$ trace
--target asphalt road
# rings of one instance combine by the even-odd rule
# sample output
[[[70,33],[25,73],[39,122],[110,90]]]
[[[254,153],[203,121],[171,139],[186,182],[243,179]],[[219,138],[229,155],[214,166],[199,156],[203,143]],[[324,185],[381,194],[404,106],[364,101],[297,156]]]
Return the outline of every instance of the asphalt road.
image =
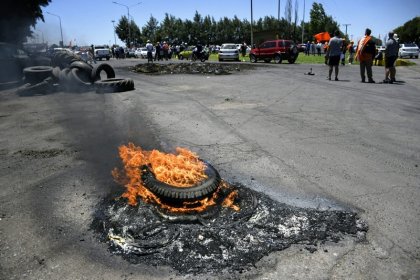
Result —
[[[93,213],[101,200],[110,195],[116,196],[124,190],[111,179],[110,171],[119,164],[117,147],[130,141],[147,149],[161,149],[169,152],[178,146],[187,147],[212,163],[226,180],[240,183],[267,194],[274,199],[293,205],[323,209],[351,208],[357,210],[370,226],[366,243],[357,243],[352,239],[319,245],[319,249],[312,254],[298,245],[262,258],[256,266],[239,278],[246,279],[418,279],[420,272],[419,196],[420,176],[420,66],[396,68],[398,84],[361,84],[357,65],[340,67],[340,81],[326,81],[327,69],[324,65],[259,64],[255,69],[236,72],[231,75],[144,75],[130,72],[127,67],[144,60],[128,59],[108,62],[116,68],[117,77],[129,77],[135,80],[135,91],[108,94],[60,92],[48,95],[19,97],[13,89],[0,91],[0,279],[218,279],[227,277],[220,275],[179,275],[171,268],[133,265],[109,253],[106,244],[98,242],[96,235],[89,229]],[[374,67],[374,79],[378,82],[384,78],[383,67]],[[304,75],[311,70],[316,75]]]

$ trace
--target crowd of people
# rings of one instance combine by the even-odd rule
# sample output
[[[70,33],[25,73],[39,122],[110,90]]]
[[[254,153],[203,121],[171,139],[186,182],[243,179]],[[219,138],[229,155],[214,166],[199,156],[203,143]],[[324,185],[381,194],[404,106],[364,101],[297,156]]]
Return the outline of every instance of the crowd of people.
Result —
[[[375,83],[374,79],[373,79],[372,66],[383,59],[383,55],[385,59],[385,78],[382,82],[391,84],[396,81],[395,77],[396,73],[395,62],[398,55],[399,44],[394,37],[394,32],[389,32],[384,53],[381,51],[377,51],[375,42],[371,35],[371,31],[368,27],[365,31],[364,37],[360,39],[355,49],[354,46],[354,42],[350,41],[348,45],[344,39],[340,38],[340,34],[338,31],[334,32],[334,36],[327,42],[323,45],[325,56],[325,63],[329,66],[327,79],[331,81],[333,70],[334,72],[334,80],[338,82],[339,64],[345,65],[346,52],[349,51],[348,63],[352,64],[354,60],[359,61],[361,83]],[[311,49],[316,45],[308,42],[310,50],[314,56],[316,52]],[[305,54],[309,55],[308,51],[306,50]]]

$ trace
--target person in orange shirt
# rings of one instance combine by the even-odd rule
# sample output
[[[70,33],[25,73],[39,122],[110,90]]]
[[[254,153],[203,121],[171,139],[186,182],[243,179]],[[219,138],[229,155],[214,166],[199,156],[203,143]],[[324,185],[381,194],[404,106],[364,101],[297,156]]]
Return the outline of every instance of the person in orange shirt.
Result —
[[[362,83],[366,82],[365,81],[365,71],[367,74],[369,83],[375,83],[372,76],[372,67],[373,61],[376,51],[375,43],[371,36],[370,37],[371,31],[368,27],[365,31],[365,35],[358,43],[356,51],[356,61],[360,61],[360,72]]]

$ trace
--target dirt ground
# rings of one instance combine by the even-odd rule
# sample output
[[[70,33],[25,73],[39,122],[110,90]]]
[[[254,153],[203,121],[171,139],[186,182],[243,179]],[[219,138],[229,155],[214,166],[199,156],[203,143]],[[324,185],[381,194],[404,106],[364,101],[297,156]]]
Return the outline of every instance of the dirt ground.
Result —
[[[153,75],[133,72],[134,68],[142,59],[110,60],[118,76],[134,79],[136,89],[130,92],[98,94],[93,91],[82,93],[58,92],[45,95],[19,96],[14,89],[0,90],[0,279],[330,279],[417,279],[420,274],[419,202],[420,126],[420,66],[396,68],[398,84],[361,84],[357,66],[340,67],[340,82],[326,81],[327,68],[323,65],[259,64],[237,71],[239,63],[227,63],[233,73],[219,76],[214,73]],[[221,273],[197,274],[184,274],[171,267],[132,263],[113,253],[91,228],[94,214],[105,198],[118,197],[125,189],[114,182],[110,173],[113,168],[120,165],[118,146],[132,142],[144,148],[171,151],[178,146],[186,147],[196,152],[217,168],[224,179],[242,184],[280,203],[321,211],[346,210],[356,211],[369,225],[366,242],[358,242],[349,235],[338,242],[318,243],[316,251],[306,250],[304,244],[295,244],[284,250],[272,252],[241,273],[225,275]],[[383,67],[374,67],[374,78],[379,82],[383,76]],[[304,75],[313,68],[314,76]]]

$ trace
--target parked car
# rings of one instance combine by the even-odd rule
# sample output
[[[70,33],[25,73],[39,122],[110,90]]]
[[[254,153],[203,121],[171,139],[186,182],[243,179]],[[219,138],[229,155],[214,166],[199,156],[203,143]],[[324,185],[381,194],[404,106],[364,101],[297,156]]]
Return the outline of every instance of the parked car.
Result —
[[[186,59],[190,59],[191,56],[193,51],[195,48],[195,46],[188,46],[188,47],[179,53],[178,58],[181,60]]]
[[[94,55],[96,60],[100,60],[104,59],[109,60],[111,56],[111,54],[110,49],[106,46],[95,46],[94,49]]]
[[[0,83],[6,83],[10,82],[21,81],[23,76],[23,69],[31,66],[50,65],[50,59],[44,56],[30,56],[23,50],[12,44],[0,42]]]
[[[419,56],[419,48],[416,44],[412,43],[407,43],[405,44],[400,44],[398,55],[401,58],[405,57],[409,57],[411,58],[413,57],[418,58]]]
[[[142,58],[143,59],[147,58],[147,48],[138,48],[135,52],[135,56],[138,58]],[[152,52],[152,55],[154,58],[155,54],[155,47]]]
[[[305,52],[306,48],[306,44],[302,43],[303,44],[298,44],[297,47],[299,52]]]
[[[126,58],[136,58],[135,51],[135,49],[127,49],[126,52]]]
[[[230,43],[224,43],[226,44],[222,44],[218,53],[218,59],[219,61],[228,60],[234,60],[239,61],[239,51],[237,48],[236,44]]]
[[[294,63],[298,57],[299,53],[298,49],[294,42],[290,40],[284,40],[281,39],[277,40],[272,40],[264,42],[256,48],[252,49],[249,56],[251,62],[255,63],[259,60],[263,60],[268,63],[273,60],[277,63],[281,63],[284,60],[288,60],[289,63]]]

